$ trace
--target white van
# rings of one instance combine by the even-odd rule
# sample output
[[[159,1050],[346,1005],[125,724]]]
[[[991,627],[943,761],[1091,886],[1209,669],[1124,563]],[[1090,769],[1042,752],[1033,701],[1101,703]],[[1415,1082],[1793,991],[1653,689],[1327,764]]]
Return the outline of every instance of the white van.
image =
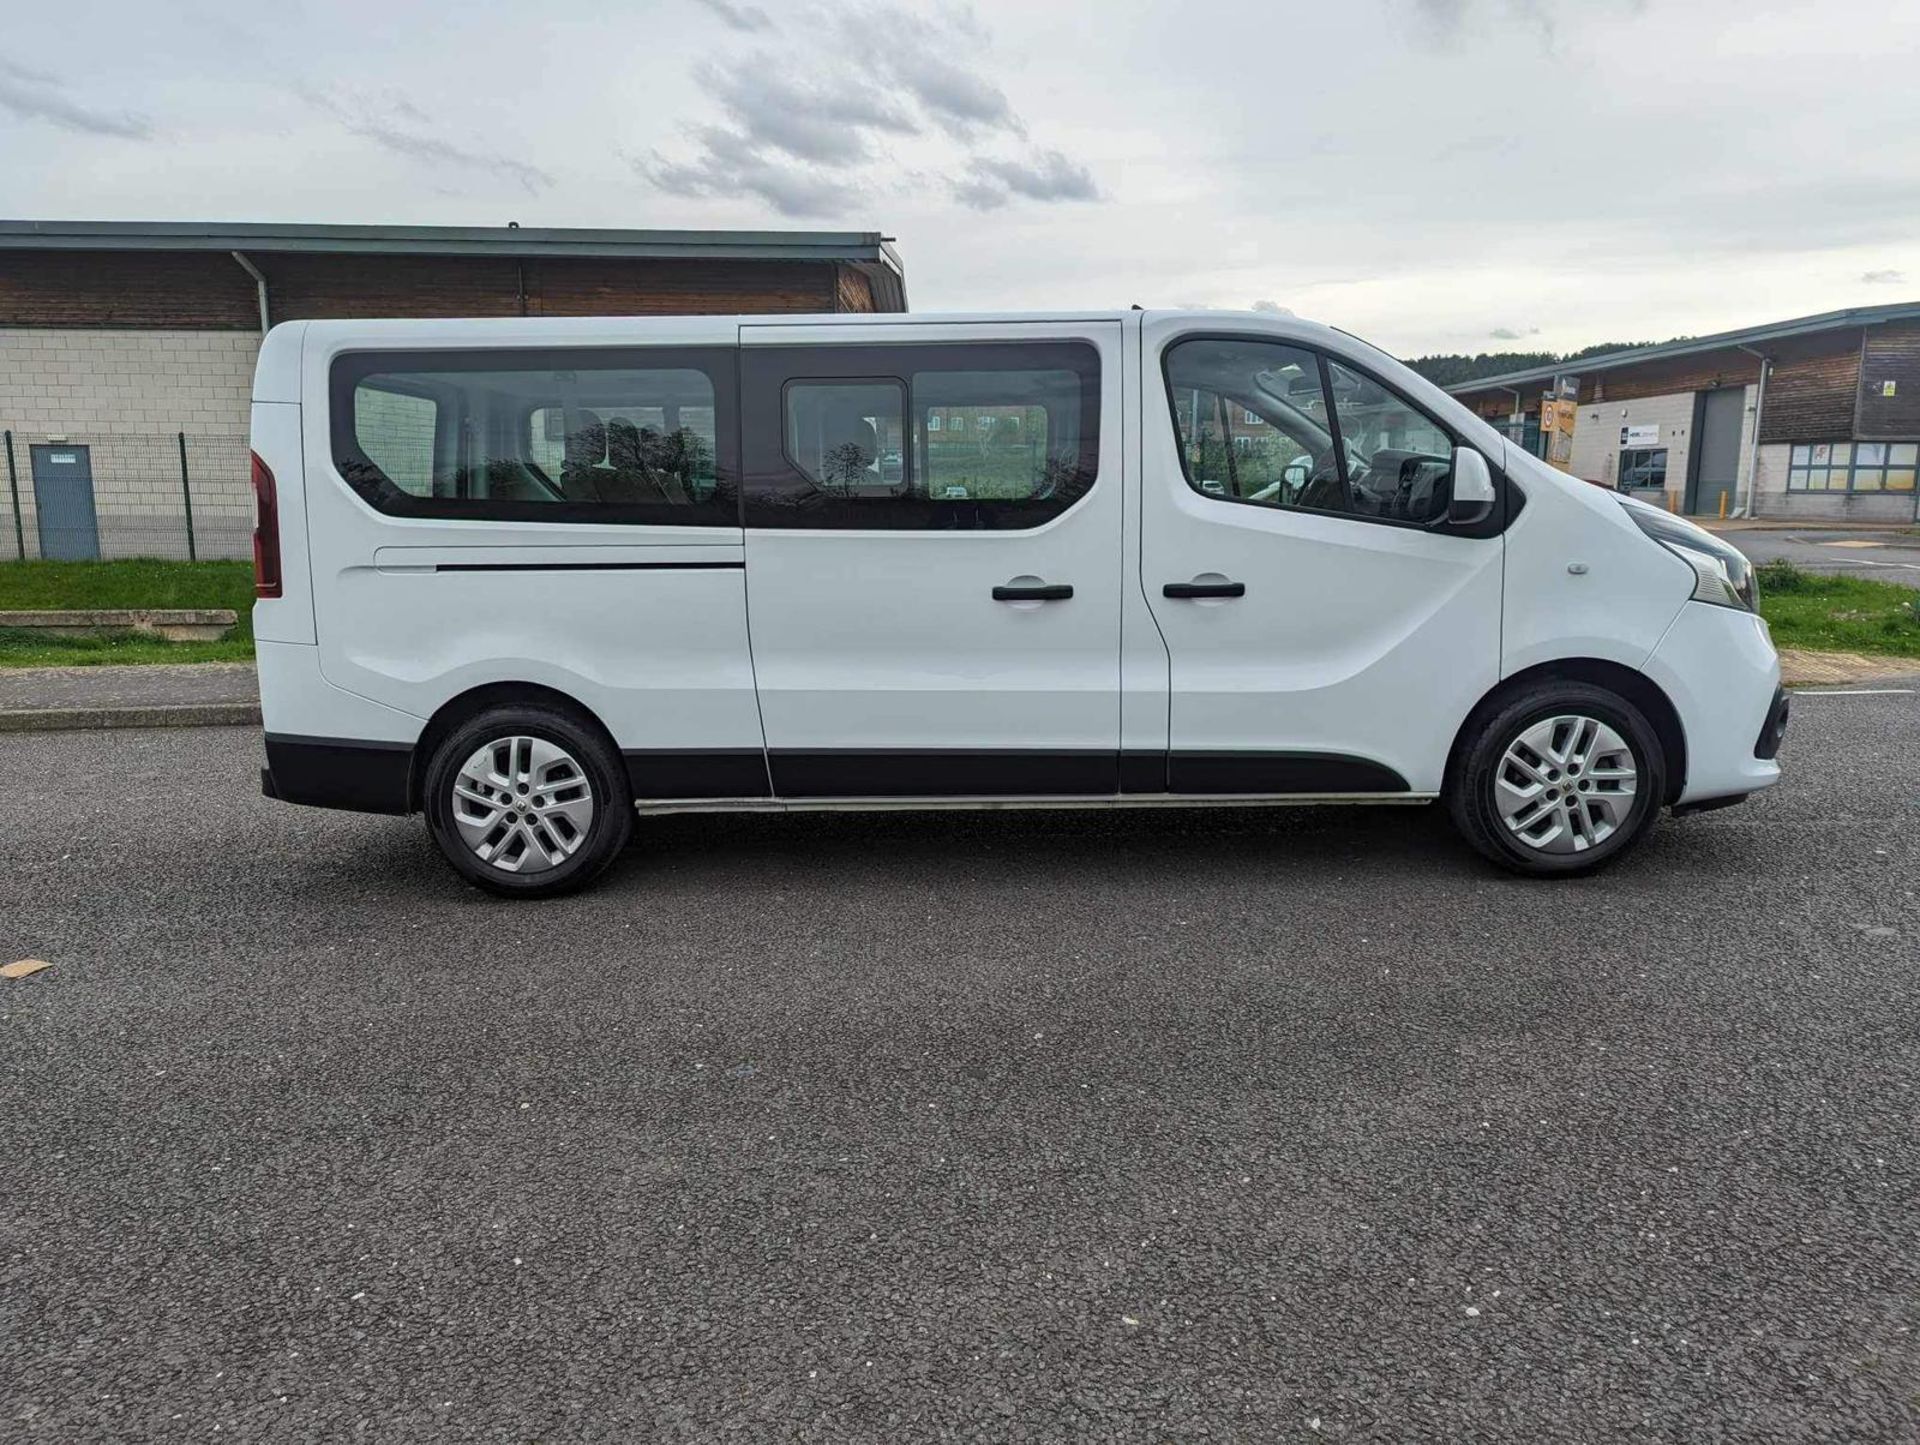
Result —
[[[598,875],[627,842],[638,811],[1445,801],[1465,838],[1501,866],[1536,876],[1585,872],[1631,847],[1660,812],[1724,806],[1774,782],[1787,705],[1747,561],[1701,528],[1551,470],[1387,355],[1331,328],[1264,314],[1125,312],[1078,315],[295,322],[274,328],[260,351],[252,411],[259,600],[255,609],[269,796],[296,803],[425,817],[434,840],[467,880],[502,894],[554,894]]]

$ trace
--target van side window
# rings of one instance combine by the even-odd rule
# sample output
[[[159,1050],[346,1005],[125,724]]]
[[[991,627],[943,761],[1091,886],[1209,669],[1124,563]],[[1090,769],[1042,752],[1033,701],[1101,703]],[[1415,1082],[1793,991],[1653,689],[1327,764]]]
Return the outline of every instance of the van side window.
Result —
[[[1348,466],[1351,509],[1363,515],[1426,524],[1446,512],[1451,488],[1453,442],[1449,434],[1415,407],[1377,381],[1329,358],[1327,365],[1336,418]]]
[[[1095,348],[1079,342],[998,342],[889,346],[749,348],[742,353],[749,405],[745,444],[747,526],[891,530],[1008,530],[1035,527],[1068,509],[1094,485],[1099,464],[1100,362]]]
[[[787,389],[785,404],[787,458],[812,482],[828,492],[845,497],[890,497],[898,494],[904,483],[903,447],[906,389],[895,380],[869,382],[794,381]]]
[[[1178,343],[1167,352],[1166,373],[1188,484],[1204,495],[1268,506],[1343,510],[1342,482],[1318,357],[1302,349],[1256,340],[1199,338]]]
[[[439,403],[431,397],[369,383],[356,389],[354,396],[354,432],[364,454],[401,490],[415,497],[432,496]]]
[[[737,494],[733,486],[732,353],[724,349],[350,354],[335,360],[331,381],[333,452],[338,473],[375,508],[389,514],[487,520],[615,522],[738,526]]]
[[[1052,418],[1059,416],[1062,427],[1071,427],[1078,414],[1081,378],[1071,370],[921,371],[912,376],[917,466],[926,496],[937,501],[985,500],[1031,502],[1058,486],[1068,450],[1052,430]]]
[[[1200,337],[1182,341],[1167,349],[1164,369],[1186,477],[1195,491],[1227,500],[1341,514],[1373,520],[1423,525],[1443,516],[1451,493],[1452,443],[1450,435],[1420,410],[1370,376],[1306,349],[1253,339]]]

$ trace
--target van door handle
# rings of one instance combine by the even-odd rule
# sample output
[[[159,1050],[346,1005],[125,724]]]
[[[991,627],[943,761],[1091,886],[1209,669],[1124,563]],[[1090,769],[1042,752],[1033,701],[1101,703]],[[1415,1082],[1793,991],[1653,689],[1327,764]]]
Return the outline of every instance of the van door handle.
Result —
[[[997,601],[1053,601],[1070,599],[1073,595],[1073,587],[1069,584],[1048,584],[1040,583],[1028,584],[1011,583],[993,586],[991,597]]]
[[[1237,598],[1245,595],[1246,587],[1243,582],[1231,581],[1216,582],[1179,582],[1164,584],[1163,593],[1164,597],[1179,599],[1214,598]]]

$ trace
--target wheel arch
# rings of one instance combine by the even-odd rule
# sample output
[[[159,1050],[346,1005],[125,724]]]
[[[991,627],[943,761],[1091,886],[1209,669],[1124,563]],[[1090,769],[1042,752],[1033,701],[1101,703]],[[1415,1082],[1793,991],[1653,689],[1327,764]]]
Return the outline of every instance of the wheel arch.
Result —
[[[1619,695],[1640,710],[1654,730],[1666,762],[1667,782],[1665,804],[1672,805],[1683,794],[1687,773],[1686,735],[1677,710],[1666,694],[1647,674],[1615,662],[1582,657],[1554,660],[1534,665],[1500,681],[1475,704],[1458,728],[1448,755],[1444,786],[1451,792],[1465,741],[1480,718],[1515,695],[1543,681],[1571,681],[1602,687]]]
[[[434,755],[443,740],[470,719],[492,707],[539,705],[567,714],[582,725],[599,734],[617,758],[622,754],[609,729],[593,710],[565,692],[542,684],[520,681],[500,681],[477,686],[450,698],[434,712],[414,746],[408,778],[408,801],[411,812],[423,810],[425,779]]]

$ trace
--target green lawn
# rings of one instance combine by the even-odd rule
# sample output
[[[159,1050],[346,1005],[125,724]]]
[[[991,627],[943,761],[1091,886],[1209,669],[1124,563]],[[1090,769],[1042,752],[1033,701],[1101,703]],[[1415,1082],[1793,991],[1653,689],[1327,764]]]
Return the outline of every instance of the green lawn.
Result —
[[[1776,647],[1920,657],[1920,589],[1848,576],[1827,576],[1808,573],[1785,563],[1767,563],[1757,569],[1762,613],[1770,624]]]
[[[34,630],[0,628],[0,667],[75,666],[134,663],[248,660],[252,658],[251,609],[254,600],[251,562],[179,562],[144,558],[107,562],[67,562],[33,561],[0,563],[0,611],[123,608],[230,608],[238,614],[238,625],[221,641],[174,643],[129,631],[88,637],[48,637]]]

